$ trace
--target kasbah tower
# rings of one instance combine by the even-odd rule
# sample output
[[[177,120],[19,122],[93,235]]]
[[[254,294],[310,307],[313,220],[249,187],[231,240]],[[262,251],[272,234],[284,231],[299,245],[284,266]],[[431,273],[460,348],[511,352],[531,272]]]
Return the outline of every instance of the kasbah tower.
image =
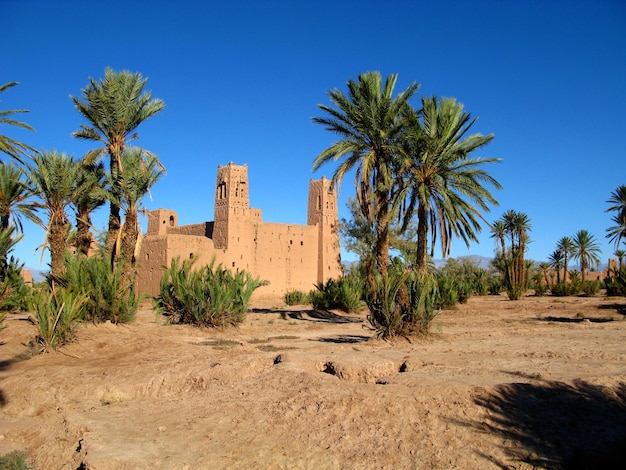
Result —
[[[341,277],[340,247],[337,228],[338,218],[336,193],[329,179],[311,180],[309,188],[307,225],[262,222],[262,210],[249,207],[248,165],[236,165],[231,162],[225,166],[218,166],[215,197],[214,221],[190,225],[178,226],[178,215],[172,210],[158,209],[148,213],[148,230],[142,241],[139,255],[137,285],[139,292],[151,295],[158,295],[160,281],[165,269],[176,256],[182,260],[195,257],[197,267],[209,264],[215,257],[215,265],[220,263],[225,267],[234,271],[245,270],[270,283],[255,290],[253,298],[260,299],[282,298],[287,291],[297,290],[308,292],[317,284]]]

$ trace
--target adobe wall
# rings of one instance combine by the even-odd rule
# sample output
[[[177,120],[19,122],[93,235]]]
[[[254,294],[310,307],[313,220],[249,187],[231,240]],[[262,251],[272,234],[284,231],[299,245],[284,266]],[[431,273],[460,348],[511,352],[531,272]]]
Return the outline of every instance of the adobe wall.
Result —
[[[337,219],[336,196],[330,181],[324,178],[310,181],[307,225],[272,223],[262,222],[262,211],[249,206],[247,165],[235,165],[231,162],[225,166],[219,166],[216,182],[215,218],[213,222],[178,226],[178,217],[175,211],[167,209],[157,209],[148,214],[148,232],[143,239],[138,260],[139,269],[137,283],[140,292],[151,295],[158,295],[160,282],[164,269],[176,257],[183,259],[196,258],[196,266],[208,265],[215,257],[215,262],[233,270],[246,270],[256,277],[269,281],[269,285],[258,288],[252,296],[256,299],[270,299],[282,297],[287,291],[294,290],[308,291],[314,289],[315,284],[341,276],[341,268]]]

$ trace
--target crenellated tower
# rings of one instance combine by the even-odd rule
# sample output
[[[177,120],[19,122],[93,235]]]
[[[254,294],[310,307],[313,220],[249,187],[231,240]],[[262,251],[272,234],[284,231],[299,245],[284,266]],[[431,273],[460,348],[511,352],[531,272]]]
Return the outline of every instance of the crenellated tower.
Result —
[[[231,162],[225,166],[218,165],[215,200],[213,240],[216,248],[221,249],[227,249],[229,245],[229,237],[233,236],[231,229],[236,222],[248,218],[250,209],[249,203],[248,182],[248,168],[247,164],[241,165],[236,165]]]
[[[318,265],[317,282],[325,283],[330,277],[335,279],[341,276],[341,266],[338,231],[338,214],[336,193],[331,181],[323,177],[319,180],[310,180],[308,208],[308,225],[318,225]]]

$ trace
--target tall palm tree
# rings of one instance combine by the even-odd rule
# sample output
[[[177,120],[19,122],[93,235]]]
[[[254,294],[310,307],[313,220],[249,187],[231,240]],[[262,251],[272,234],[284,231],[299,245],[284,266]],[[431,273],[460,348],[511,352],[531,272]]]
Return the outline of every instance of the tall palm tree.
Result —
[[[356,194],[363,215],[372,222],[376,232],[375,254],[377,269],[382,275],[386,274],[389,264],[389,231],[391,216],[391,200],[394,162],[402,151],[401,137],[404,130],[401,117],[403,110],[409,106],[409,100],[420,86],[414,82],[408,86],[406,90],[393,97],[393,93],[397,78],[396,74],[389,75],[384,82],[379,72],[367,72],[359,75],[357,80],[350,79],[347,83],[348,91],[347,96],[337,89],[330,90],[328,93],[332,106],[318,105],[327,116],[313,118],[313,122],[324,126],[328,130],[338,135],[339,139],[315,158],[313,166],[314,171],[332,160],[342,160],[333,176],[333,182],[340,185],[345,174],[356,167],[355,180]]]
[[[160,178],[165,173],[156,156],[150,154],[144,155],[142,149],[134,148],[126,151],[122,156],[124,168],[119,177],[118,183],[121,189],[122,196],[121,205],[125,213],[125,217],[121,232],[121,257],[124,261],[124,274],[129,282],[135,265],[135,255],[139,233],[138,213],[141,207],[141,200],[149,193],[150,189]]]
[[[23,143],[4,135],[0,135],[0,151],[8,155],[20,163],[22,163],[21,157],[26,155],[30,152],[37,152],[33,148]],[[17,114],[30,112],[27,110],[5,110],[0,112],[0,124],[18,127],[32,131],[35,131],[30,125],[14,119],[10,116]],[[18,82],[10,82],[0,86],[0,93],[3,92],[12,87],[18,85]]]
[[[469,158],[470,154],[490,142],[494,135],[468,134],[475,121],[454,98],[422,98],[422,108],[419,112],[405,108],[404,120],[407,131],[405,138],[405,156],[400,165],[395,205],[401,204],[405,228],[412,216],[417,215],[417,248],[416,265],[421,272],[426,269],[428,233],[431,238],[430,256],[434,256],[434,250],[438,235],[441,240],[442,257],[449,257],[453,236],[460,237],[469,247],[470,241],[478,241],[477,236],[481,229],[482,212],[489,212],[489,203],[497,206],[497,202],[485,185],[493,185],[497,190],[501,188],[500,184],[481,167],[485,164],[500,161],[496,158]]]
[[[75,192],[72,204],[75,212],[76,226],[76,236],[75,243],[77,252],[88,256],[93,239],[92,232],[91,216],[92,212],[103,205],[109,198],[109,192],[104,188],[105,172],[102,163],[92,164],[88,164],[83,161],[76,161],[77,169],[77,176],[75,184]]]
[[[580,230],[573,236],[574,252],[574,258],[578,260],[580,264],[582,281],[585,281],[586,272],[589,266],[593,266],[599,264],[600,260],[599,258],[601,251],[596,241],[594,236],[590,234],[587,230]]]
[[[564,259],[562,250],[557,249],[549,255],[549,263],[552,269],[556,271],[557,281],[558,285],[561,281],[560,274]]]
[[[563,257],[563,261],[562,265],[564,270],[563,281],[567,283],[568,277],[568,263],[571,257],[575,252],[575,246],[572,238],[565,236],[560,239],[557,243],[557,249],[561,252]]]
[[[28,166],[28,177],[33,187],[35,194],[42,200],[42,204],[46,211],[49,219],[46,228],[46,239],[44,243],[44,250],[46,246],[50,249],[51,261],[51,272],[54,277],[61,275],[64,271],[64,252],[67,247],[70,223],[65,210],[73,200],[78,167],[70,156],[56,151],[45,151],[33,157],[33,163]]]
[[[525,262],[525,257],[526,246],[529,240],[528,233],[531,229],[530,219],[525,213],[517,212],[513,210],[508,210],[503,215],[500,220],[493,224],[491,229],[492,237],[499,240],[506,270],[505,275],[505,285],[508,295],[511,300],[518,300],[526,289],[528,285],[529,277],[529,264]],[[508,248],[506,246],[507,239],[510,244]]]
[[[615,212],[615,214],[611,220],[616,224],[613,226],[608,228],[606,236],[612,242],[614,242],[616,248],[623,239],[626,240],[626,185],[622,185],[612,192],[610,197],[606,202],[612,205],[604,212]]]
[[[90,78],[89,83],[82,91],[82,99],[71,96],[76,108],[89,124],[82,124],[79,130],[74,132],[73,136],[81,139],[99,142],[102,146],[90,152],[86,157],[87,163],[92,163],[105,156],[109,157],[109,170],[113,176],[123,171],[122,154],[129,142],[138,138],[136,130],[143,122],[163,110],[166,104],[160,99],[153,99],[150,92],[143,92],[147,81],[138,73],[131,73],[127,71],[116,72],[106,67],[103,78],[99,82]],[[118,238],[121,222],[120,207],[115,201],[121,199],[120,188],[113,185],[112,190],[113,198],[111,202],[106,247],[111,254],[113,263],[116,259],[114,245]]]
[[[24,174],[23,170],[8,163],[0,162],[0,230],[5,230],[12,226],[16,227],[16,233],[23,233],[22,216],[31,221],[39,225],[42,223],[36,212],[38,208],[38,204],[31,200],[34,194],[32,189],[29,184],[24,178]]]

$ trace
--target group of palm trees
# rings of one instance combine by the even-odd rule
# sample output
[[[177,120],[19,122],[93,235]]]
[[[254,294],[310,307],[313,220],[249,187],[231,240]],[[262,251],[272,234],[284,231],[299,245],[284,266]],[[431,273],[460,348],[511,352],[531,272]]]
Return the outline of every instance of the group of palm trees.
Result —
[[[0,134],[0,151],[11,157],[9,161],[0,161],[0,231],[10,230],[9,246],[0,248],[4,256],[19,239],[23,231],[22,216],[40,225],[46,230],[46,238],[41,248],[50,250],[50,263],[52,278],[64,272],[64,253],[72,246],[77,253],[87,254],[94,249],[91,218],[93,211],[108,202],[111,210],[102,251],[109,257],[112,269],[120,267],[128,280],[132,276],[135,263],[135,253],[139,232],[138,216],[142,199],[165,171],[156,156],[145,150],[129,144],[138,137],[135,132],[141,123],[163,110],[165,106],[162,100],[152,98],[149,92],[144,91],[147,80],[138,73],[116,72],[107,67],[101,80],[90,79],[80,97],[70,97],[85,122],[72,135],[79,139],[97,142],[99,146],[77,160],[63,152],[39,150]],[[0,123],[33,130],[31,126],[13,119],[13,115],[28,112],[24,110],[0,111]],[[68,211],[71,207],[74,214],[75,228],[72,232]],[[18,83],[12,82],[0,87],[1,93]],[[43,210],[48,221],[43,221],[38,215]],[[104,164],[108,158],[108,169]]]
[[[421,272],[427,271],[428,251],[432,257],[438,240],[443,257],[449,255],[453,236],[468,243],[476,240],[484,218],[482,214],[498,203],[487,186],[500,189],[500,184],[482,167],[486,164],[497,162],[499,158],[471,158],[470,154],[490,142],[494,135],[468,134],[476,120],[453,98],[422,97],[420,108],[414,108],[410,101],[420,86],[413,81],[403,92],[393,96],[397,75],[392,74],[384,80],[379,72],[366,72],[347,82],[348,95],[335,88],[328,93],[332,106],[318,105],[325,115],[312,120],[338,136],[338,140],[319,154],[314,161],[314,170],[332,161],[341,160],[333,175],[333,181],[340,185],[344,176],[354,169],[357,205],[373,232],[370,258],[362,260],[366,265],[370,282],[374,272],[386,275],[390,261],[390,229],[394,221],[400,221],[404,231],[416,217],[417,223],[415,268]]]

